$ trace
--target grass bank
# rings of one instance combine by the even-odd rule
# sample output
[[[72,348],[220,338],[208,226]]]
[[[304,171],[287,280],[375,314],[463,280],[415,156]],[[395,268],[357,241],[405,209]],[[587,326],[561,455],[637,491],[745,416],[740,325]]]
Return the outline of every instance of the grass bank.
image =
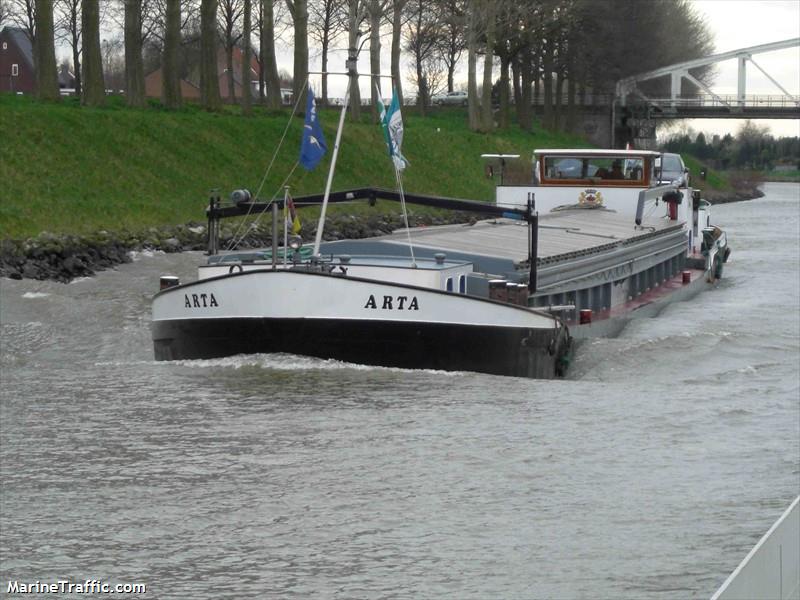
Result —
[[[219,188],[224,196],[235,188],[257,189],[289,119],[289,111],[256,110],[252,118],[244,118],[233,109],[211,114],[191,105],[179,111],[164,111],[154,105],[142,110],[125,108],[120,98],[110,98],[107,108],[81,108],[73,98],[58,104],[41,103],[29,98],[0,94],[0,227],[3,239],[20,239],[46,232],[82,235],[100,231],[136,231],[202,220],[210,188]],[[468,131],[464,110],[441,110],[426,118],[405,114],[404,153],[410,162],[404,180],[408,191],[481,200],[493,199],[493,183],[485,178],[480,154],[491,152],[516,153],[529,157],[533,148],[587,146],[580,138],[537,130],[531,134],[514,127],[488,136]],[[366,118],[345,127],[333,189],[371,185],[393,187],[394,179],[379,127]],[[282,182],[297,160],[303,120],[292,118],[285,141],[259,196],[265,199],[280,191]],[[313,173],[298,167],[289,181],[293,195],[323,191],[331,151]],[[338,110],[321,110],[321,119],[330,150],[333,146]],[[339,210],[366,210],[347,206]]]

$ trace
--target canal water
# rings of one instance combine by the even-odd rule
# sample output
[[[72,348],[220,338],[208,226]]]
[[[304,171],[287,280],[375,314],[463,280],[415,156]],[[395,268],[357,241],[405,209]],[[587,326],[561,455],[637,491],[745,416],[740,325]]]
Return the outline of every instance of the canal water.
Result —
[[[767,183],[762,199],[713,207],[714,220],[727,229],[733,252],[722,283],[689,303],[670,304],[658,318],[633,321],[618,338],[592,341],[580,348],[569,380],[537,381],[483,375],[375,368],[285,355],[265,355],[173,363],[154,363],[149,335],[149,302],[162,272],[190,278],[201,255],[139,255],[134,263],[69,284],[4,280],[0,284],[1,363],[0,436],[0,586],[5,592],[9,581],[146,583],[148,598],[708,598],[800,491],[800,185]]]

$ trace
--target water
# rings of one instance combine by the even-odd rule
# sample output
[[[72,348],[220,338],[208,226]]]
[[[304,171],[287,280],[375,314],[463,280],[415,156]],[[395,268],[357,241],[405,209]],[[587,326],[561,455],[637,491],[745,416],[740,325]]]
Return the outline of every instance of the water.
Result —
[[[593,341],[580,349],[569,380],[544,382],[467,373],[422,372],[366,367],[292,356],[269,355],[155,364],[149,336],[149,303],[161,272],[191,278],[200,255],[140,255],[135,263],[70,284],[4,280],[0,283],[2,394],[0,405],[0,589],[10,580],[53,582],[63,579],[148,584],[147,598],[337,597],[514,598],[708,598],[800,490],[800,231],[800,185],[768,184],[762,200],[714,207],[714,218],[726,228],[734,251],[721,285],[690,302],[670,305],[659,318],[633,322],[619,338]]]

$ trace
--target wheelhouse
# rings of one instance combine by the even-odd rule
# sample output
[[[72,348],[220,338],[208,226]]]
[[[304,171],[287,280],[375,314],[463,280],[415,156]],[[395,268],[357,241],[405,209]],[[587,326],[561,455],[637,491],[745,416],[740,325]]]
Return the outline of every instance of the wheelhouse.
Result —
[[[654,163],[660,153],[649,151],[615,150],[597,150],[578,149],[574,150],[534,150],[534,177],[535,185],[556,186],[635,187],[640,189],[657,185]]]

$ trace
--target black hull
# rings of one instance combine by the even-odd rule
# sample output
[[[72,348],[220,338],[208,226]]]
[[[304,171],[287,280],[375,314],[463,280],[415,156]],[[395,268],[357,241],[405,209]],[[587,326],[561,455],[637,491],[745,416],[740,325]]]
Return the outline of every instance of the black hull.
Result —
[[[565,328],[548,330],[443,324],[394,322],[381,320],[347,321],[341,320],[301,319],[222,318],[154,321],[153,326],[155,360],[207,359],[241,354],[282,352],[373,365],[417,369],[432,369],[452,371],[473,371],[499,375],[549,379],[561,375],[562,360],[568,349],[569,337]]]

